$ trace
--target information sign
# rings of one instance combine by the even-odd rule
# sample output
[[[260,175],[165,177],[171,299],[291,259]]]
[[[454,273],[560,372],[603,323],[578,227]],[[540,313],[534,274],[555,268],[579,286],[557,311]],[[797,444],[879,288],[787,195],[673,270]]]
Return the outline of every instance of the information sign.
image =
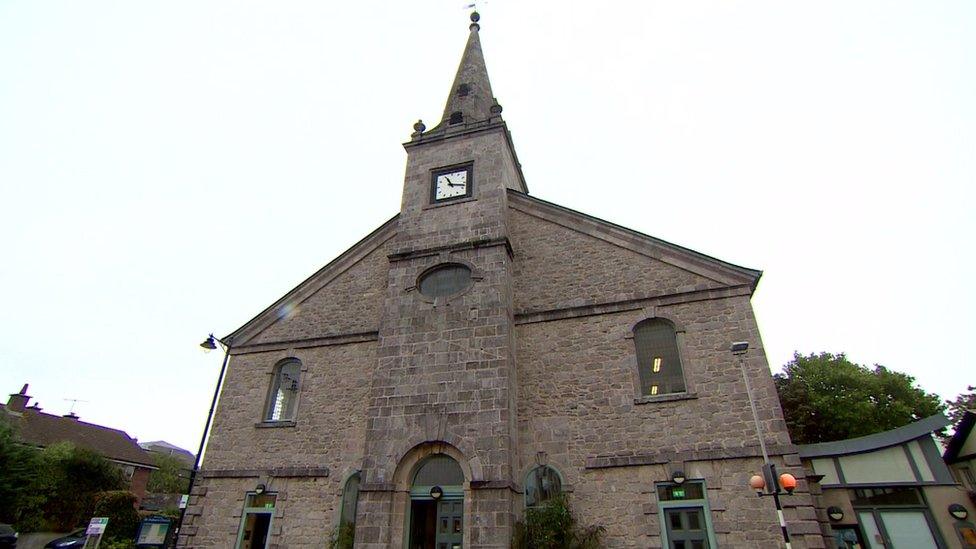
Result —
[[[90,522],[85,533],[90,536],[95,535],[99,535],[104,534],[106,528],[109,520],[107,517],[93,517]]]

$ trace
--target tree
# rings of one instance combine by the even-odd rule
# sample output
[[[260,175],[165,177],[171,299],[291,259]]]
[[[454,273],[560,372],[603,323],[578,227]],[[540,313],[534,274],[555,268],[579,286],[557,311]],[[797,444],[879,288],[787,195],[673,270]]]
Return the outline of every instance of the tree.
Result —
[[[121,470],[103,457],[91,450],[75,447],[68,443],[60,443],[47,448],[41,453],[46,462],[46,473],[38,479],[47,490],[45,508],[45,517],[60,531],[65,531],[84,523],[92,515],[96,496],[99,492],[124,489],[128,484]]]
[[[153,493],[176,494],[184,494],[188,492],[189,482],[186,465],[179,459],[170,455],[154,452],[153,459],[158,469],[151,472],[147,486],[148,491]]]
[[[822,353],[804,356],[796,352],[792,361],[785,365],[783,373],[773,376],[790,435],[794,443],[805,444],[838,440],[862,436],[895,428],[943,411],[945,406],[936,394],[926,392],[916,385],[912,376],[890,370],[878,364],[872,369],[852,362],[843,354]]]
[[[36,496],[32,489],[32,484],[39,466],[39,457],[37,451],[19,444],[16,440],[14,429],[5,419],[0,418],[0,523],[19,524],[26,510],[37,506]]]
[[[966,411],[976,411],[976,386],[967,386],[968,393],[962,393],[957,396],[955,400],[946,402],[948,410],[947,415],[952,422],[953,426],[957,425],[964,415]]]

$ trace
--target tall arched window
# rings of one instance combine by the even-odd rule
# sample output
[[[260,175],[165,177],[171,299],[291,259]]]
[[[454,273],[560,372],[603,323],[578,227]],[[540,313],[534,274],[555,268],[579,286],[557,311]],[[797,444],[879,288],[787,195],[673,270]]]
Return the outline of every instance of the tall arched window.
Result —
[[[663,319],[655,318],[645,320],[637,324],[634,329],[634,340],[636,348],[642,395],[650,396],[686,392],[685,383],[677,345],[676,332],[673,324]]]
[[[359,471],[349,477],[343,490],[342,500],[341,515],[340,521],[342,525],[351,524],[355,525],[358,501],[359,489],[361,477]]]
[[[531,470],[527,475],[525,481],[525,505],[528,509],[542,504],[556,496],[562,492],[562,480],[557,470],[552,467],[545,465],[541,465]]]
[[[295,416],[301,371],[301,362],[297,359],[292,358],[281,361],[275,368],[265,414],[265,421],[284,421],[293,420]]]

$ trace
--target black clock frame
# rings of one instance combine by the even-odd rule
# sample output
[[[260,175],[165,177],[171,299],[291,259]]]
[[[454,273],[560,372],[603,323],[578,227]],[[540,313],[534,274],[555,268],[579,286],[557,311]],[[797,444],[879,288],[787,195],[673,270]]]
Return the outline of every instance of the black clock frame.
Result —
[[[430,204],[436,204],[443,203],[466,198],[470,198],[473,194],[474,181],[473,174],[473,162],[466,162],[464,163],[438,168],[431,171],[430,198]],[[466,171],[466,190],[464,194],[440,199],[436,199],[437,182],[437,178],[442,175],[449,173],[456,172],[462,170]]]

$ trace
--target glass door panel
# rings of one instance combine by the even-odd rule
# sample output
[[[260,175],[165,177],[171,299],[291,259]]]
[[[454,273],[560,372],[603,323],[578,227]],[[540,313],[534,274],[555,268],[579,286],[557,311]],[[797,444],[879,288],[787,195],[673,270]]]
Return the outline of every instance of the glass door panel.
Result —
[[[869,511],[859,511],[858,518],[864,533],[866,542],[868,549],[884,549],[884,540],[881,534],[874,517],[873,512]]]
[[[878,511],[893,549],[938,549],[936,542],[923,512],[919,511]]]
[[[703,511],[699,506],[694,508],[669,508],[665,510],[665,516],[669,545],[670,549],[709,549],[708,540]]]

